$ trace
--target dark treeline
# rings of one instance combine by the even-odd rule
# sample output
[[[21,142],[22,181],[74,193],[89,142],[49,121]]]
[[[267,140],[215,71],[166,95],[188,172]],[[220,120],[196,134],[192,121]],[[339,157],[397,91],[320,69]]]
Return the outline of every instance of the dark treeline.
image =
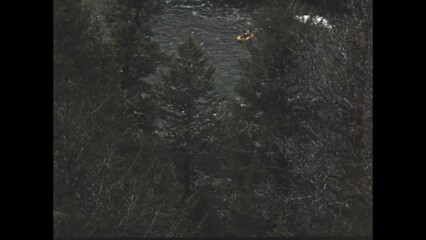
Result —
[[[254,12],[255,42],[240,43],[250,51],[251,59],[240,62],[241,80],[236,83],[235,90],[239,100],[235,102],[226,101],[215,89],[214,67],[197,40],[190,36],[183,39],[174,55],[168,55],[152,39],[151,23],[162,10],[161,1],[121,0],[94,1],[74,0],[54,0],[54,210],[54,237],[225,237],[372,236],[372,0],[351,1],[344,5],[346,14],[336,14],[300,1],[254,1],[258,10]],[[320,15],[328,19],[333,27],[325,27],[308,20],[307,24],[296,20],[295,15]],[[155,73],[157,81],[145,82],[144,77]]]

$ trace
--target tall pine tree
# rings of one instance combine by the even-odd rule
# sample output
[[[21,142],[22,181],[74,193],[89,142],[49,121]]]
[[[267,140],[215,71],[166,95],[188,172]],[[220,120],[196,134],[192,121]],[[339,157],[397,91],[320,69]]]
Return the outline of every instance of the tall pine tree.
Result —
[[[153,34],[151,27],[154,20],[154,16],[160,13],[162,9],[161,5],[159,1],[146,0],[142,1],[138,0],[109,0],[106,9],[106,19],[110,34],[114,43],[116,55],[116,60],[120,74],[120,80],[122,89],[126,91],[130,109],[130,113],[134,115],[137,121],[136,125],[145,131],[149,132],[153,130],[155,125],[156,103],[156,95],[153,91],[151,84],[142,79],[156,72],[157,67],[166,60],[166,56],[159,50],[159,44],[153,41]]]
[[[214,69],[202,50],[191,36],[184,42],[178,48],[177,54],[171,63],[168,73],[163,75],[161,88],[163,109],[163,127],[162,129],[171,151],[175,152],[174,158],[176,164],[182,171],[184,187],[188,197],[191,193],[191,176],[194,168],[193,163],[200,161],[199,157],[208,149],[208,146],[218,140],[217,132],[220,126],[220,121],[225,115],[222,107],[222,98],[215,92],[215,82],[213,78]]]
[[[163,109],[162,125],[160,133],[164,140],[169,157],[175,165],[181,179],[185,209],[197,208],[197,211],[184,213],[190,217],[187,222],[189,226],[185,225],[183,232],[178,234],[185,236],[203,236],[203,233],[209,236],[216,236],[220,233],[217,221],[217,211],[212,209],[212,203],[208,204],[205,200],[212,199],[207,190],[198,187],[196,183],[200,176],[212,173],[220,164],[215,157],[219,154],[215,146],[219,140],[223,125],[223,119],[226,115],[221,97],[215,92],[215,82],[213,76],[214,68],[203,51],[193,38],[189,37],[186,41],[178,46],[177,55],[172,59],[169,71],[162,76],[162,83],[160,87]]]
[[[104,41],[98,24],[82,1],[54,0],[54,52],[53,56],[54,64],[54,159],[54,198],[55,236],[87,236],[95,229],[99,222],[95,220],[103,203],[103,191],[108,181],[106,166],[119,160],[117,153],[117,144],[122,140],[122,133],[125,129],[127,107],[123,92],[121,91],[111,47]]]

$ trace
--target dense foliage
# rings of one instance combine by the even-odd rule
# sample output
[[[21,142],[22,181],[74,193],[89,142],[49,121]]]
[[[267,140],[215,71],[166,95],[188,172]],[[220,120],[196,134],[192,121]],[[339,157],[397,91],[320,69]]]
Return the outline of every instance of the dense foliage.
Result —
[[[168,57],[152,39],[151,23],[162,10],[158,1],[118,0],[96,1],[72,0],[54,0],[54,150],[53,154],[54,178],[54,237],[223,237],[372,236],[372,0],[365,0],[341,2],[344,11],[326,10],[332,1],[324,1],[320,7],[310,5],[311,1],[251,1],[257,9],[253,15],[255,40],[242,43],[250,52],[250,58],[240,62],[241,79],[235,88],[239,101],[227,102],[215,91],[214,67],[201,44],[192,36],[181,40],[175,55]],[[313,18],[301,23],[295,16],[319,14],[329,20],[330,27],[315,23]],[[148,83],[143,79],[150,75],[158,76]]]

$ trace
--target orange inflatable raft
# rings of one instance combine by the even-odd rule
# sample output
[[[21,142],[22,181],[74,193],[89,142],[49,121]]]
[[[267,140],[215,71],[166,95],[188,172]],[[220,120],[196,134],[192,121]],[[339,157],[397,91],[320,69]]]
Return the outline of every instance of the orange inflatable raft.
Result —
[[[237,42],[245,42],[250,40],[253,39],[254,35],[255,34],[251,33],[248,32],[237,36],[236,38]]]

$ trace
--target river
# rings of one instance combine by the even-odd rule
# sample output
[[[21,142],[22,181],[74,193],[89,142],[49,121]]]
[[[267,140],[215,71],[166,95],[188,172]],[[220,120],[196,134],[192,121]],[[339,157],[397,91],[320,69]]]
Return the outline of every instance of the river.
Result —
[[[169,53],[174,53],[178,44],[188,36],[193,35],[204,49],[208,55],[216,69],[215,76],[218,92],[229,99],[235,98],[234,88],[235,82],[241,77],[239,71],[238,63],[239,59],[247,59],[249,56],[248,50],[236,41],[236,36],[252,28],[251,12],[248,8],[215,3],[215,1],[201,0],[162,0],[165,4],[165,8],[163,12],[158,18],[153,28],[154,36],[154,41],[158,42],[163,50]]]

